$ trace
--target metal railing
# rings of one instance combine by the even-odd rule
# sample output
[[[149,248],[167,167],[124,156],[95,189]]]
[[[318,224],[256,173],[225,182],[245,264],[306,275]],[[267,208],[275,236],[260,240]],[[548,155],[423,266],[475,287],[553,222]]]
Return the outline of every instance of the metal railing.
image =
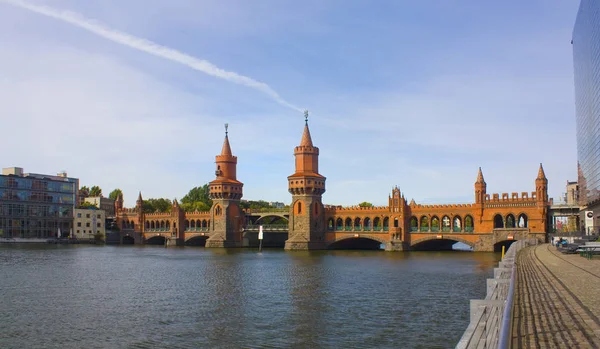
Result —
[[[511,245],[497,268],[494,269],[494,278],[487,281],[487,294],[484,300],[471,300],[470,323],[457,345],[456,349],[485,348],[509,348],[511,337],[513,296],[516,270],[515,265],[516,255],[519,250],[525,247],[537,244],[537,240],[530,239],[517,241]]]

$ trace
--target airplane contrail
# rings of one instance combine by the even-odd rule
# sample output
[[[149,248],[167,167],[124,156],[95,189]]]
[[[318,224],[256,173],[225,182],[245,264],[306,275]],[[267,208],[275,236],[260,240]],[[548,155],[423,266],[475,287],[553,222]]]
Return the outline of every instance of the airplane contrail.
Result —
[[[66,10],[61,10],[46,6],[33,4],[19,0],[0,0],[0,3],[5,3],[49,17],[54,18],[86,30],[106,39],[171,61],[179,63],[206,74],[238,84],[253,88],[267,95],[280,104],[297,111],[302,111],[302,109],[284,100],[278,93],[265,83],[258,81],[246,76],[222,69],[205,60],[194,57],[174,49],[158,44],[154,42],[112,29],[94,20],[89,19],[78,13]]]

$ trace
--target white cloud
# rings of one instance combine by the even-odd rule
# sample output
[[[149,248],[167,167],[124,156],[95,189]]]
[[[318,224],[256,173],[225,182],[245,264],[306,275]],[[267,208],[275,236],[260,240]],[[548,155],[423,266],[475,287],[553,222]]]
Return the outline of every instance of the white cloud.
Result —
[[[153,42],[145,39],[112,29],[103,24],[72,11],[56,9],[45,5],[38,5],[19,0],[0,0],[2,2],[49,17],[54,18],[86,30],[111,41],[184,65],[195,70],[200,71],[209,75],[235,83],[253,88],[267,95],[278,103],[282,105],[297,111],[302,111],[302,109],[295,106],[285,100],[274,90],[267,84],[239,74],[231,71],[224,70],[205,60],[197,58],[176,50]]]

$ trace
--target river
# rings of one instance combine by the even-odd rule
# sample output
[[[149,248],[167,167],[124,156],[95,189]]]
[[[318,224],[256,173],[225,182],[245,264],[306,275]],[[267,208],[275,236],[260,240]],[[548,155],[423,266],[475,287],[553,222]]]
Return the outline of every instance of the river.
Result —
[[[0,348],[350,348],[454,348],[469,323],[469,299],[481,299],[485,296],[486,278],[491,278],[500,256],[493,253],[461,252],[423,252],[343,251],[289,252],[281,250],[211,249],[188,247],[53,245],[0,245]]]

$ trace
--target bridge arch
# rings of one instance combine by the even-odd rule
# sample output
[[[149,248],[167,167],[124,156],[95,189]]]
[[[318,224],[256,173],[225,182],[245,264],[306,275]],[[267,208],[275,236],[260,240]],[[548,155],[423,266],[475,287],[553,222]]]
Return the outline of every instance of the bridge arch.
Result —
[[[266,224],[274,224],[273,222],[282,220],[286,221],[283,223],[289,223],[289,218],[287,217],[283,214],[271,214],[267,215],[261,216],[254,222],[255,225]],[[205,222],[202,223],[205,224]]]
[[[494,244],[494,252],[501,252],[503,246],[505,247],[505,251],[507,251],[510,246],[513,243],[517,241],[518,240],[502,240],[504,241],[499,241]]]
[[[164,245],[166,240],[166,239],[164,236],[160,235],[156,235],[146,239],[145,244],[150,245]]]
[[[210,237],[206,236],[196,235],[197,236],[192,236],[185,239],[184,244],[188,246],[203,246],[203,248],[206,244],[206,240]]]
[[[442,244],[450,246],[451,250],[451,246],[458,242],[465,244],[474,249],[476,243],[457,237],[450,236],[446,236],[445,235],[443,239],[439,239],[434,235],[412,241],[410,242],[411,249],[419,250],[420,246],[426,249],[428,242],[438,241]],[[452,243],[448,243],[449,240]]]
[[[127,245],[131,245],[135,244],[135,239],[131,236],[127,235],[122,237],[122,244]]]
[[[386,241],[382,238],[377,236],[365,236],[365,235],[357,237],[351,235],[339,237],[334,240],[327,243],[326,248],[329,249],[370,249],[377,250],[381,249],[381,245],[387,245],[388,241]],[[345,242],[349,242],[351,241],[356,241],[356,244],[345,244]],[[364,245],[364,247],[360,246]]]

